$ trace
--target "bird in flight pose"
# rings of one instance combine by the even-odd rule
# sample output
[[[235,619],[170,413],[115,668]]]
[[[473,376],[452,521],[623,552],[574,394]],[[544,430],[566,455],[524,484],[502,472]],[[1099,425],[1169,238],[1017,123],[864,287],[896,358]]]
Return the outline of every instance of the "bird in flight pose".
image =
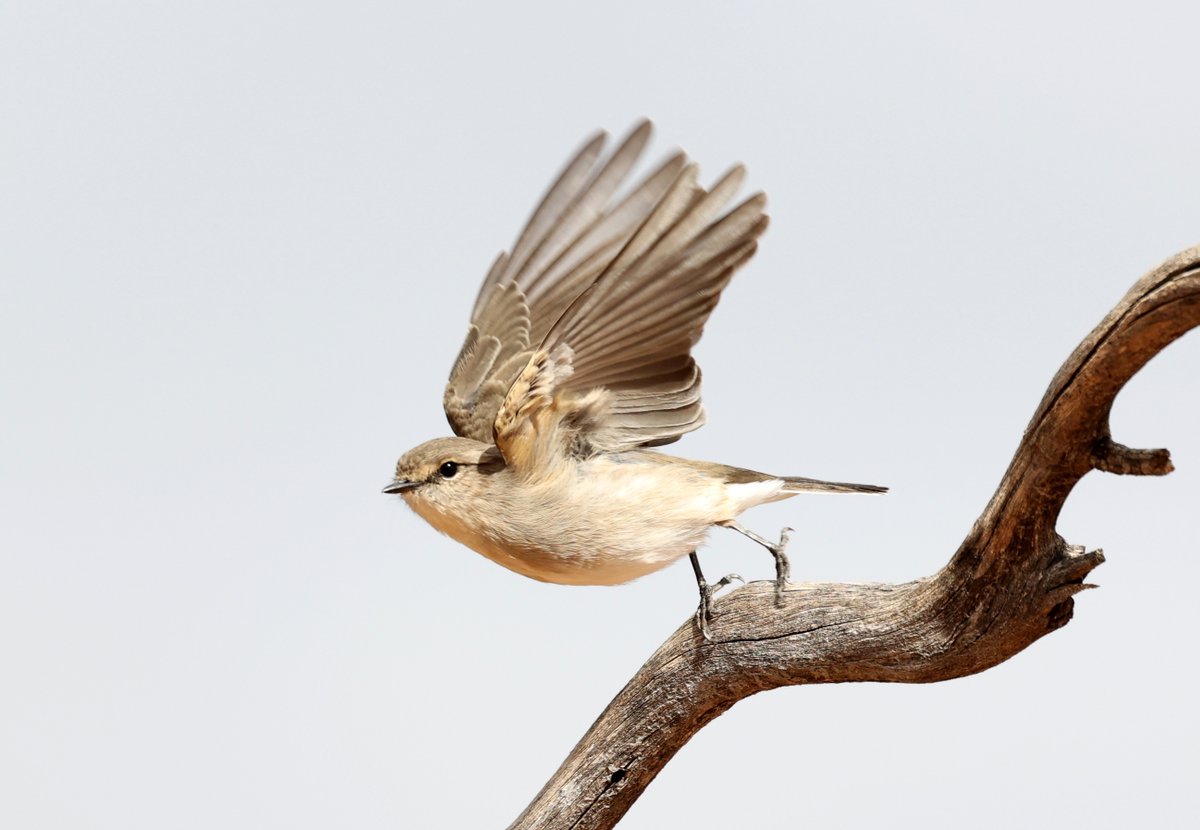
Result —
[[[761,192],[729,208],[745,174],[737,165],[707,189],[698,184],[697,166],[677,151],[618,199],[616,195],[650,138],[650,122],[643,121],[607,156],[603,132],[592,137],[568,163],[535,210],[510,252],[499,254],[479,290],[464,343],[451,371],[442,402],[455,437],[434,438],[403,454],[384,493],[397,494],[432,526],[503,566],[533,579],[561,584],[604,585],[622,584],[690,555],[701,594],[696,619],[704,638],[711,639],[712,593],[740,576],[730,575],[711,585],[705,581],[695,552],[714,525],[734,529],[767,548],[775,558],[777,597],[788,580],[787,527],[775,543],[739,525],[736,518],[748,508],[806,492],[884,492],[887,488],[766,474],[736,467],[675,457],[648,449],[675,441],[704,423],[699,369],[689,352],[734,272],[751,258],[768,221]]]

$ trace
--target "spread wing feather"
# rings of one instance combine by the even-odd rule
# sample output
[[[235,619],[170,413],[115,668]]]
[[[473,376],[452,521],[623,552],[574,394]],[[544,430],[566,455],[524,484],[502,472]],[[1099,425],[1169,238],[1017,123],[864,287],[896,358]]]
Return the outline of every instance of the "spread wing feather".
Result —
[[[754,254],[757,238],[767,225],[761,193],[727,210],[745,175],[738,165],[707,190],[698,185],[697,169],[681,152],[672,155],[621,199],[613,200],[649,138],[650,124],[642,121],[608,158],[602,160],[603,134],[591,138],[559,175],[519,236],[510,255],[500,254],[480,289],[465,342],[452,370],[444,399],[447,416],[456,433],[482,441],[496,440],[508,461],[529,464],[542,452],[592,453],[668,443],[703,424],[699,370],[689,353],[734,271]]]

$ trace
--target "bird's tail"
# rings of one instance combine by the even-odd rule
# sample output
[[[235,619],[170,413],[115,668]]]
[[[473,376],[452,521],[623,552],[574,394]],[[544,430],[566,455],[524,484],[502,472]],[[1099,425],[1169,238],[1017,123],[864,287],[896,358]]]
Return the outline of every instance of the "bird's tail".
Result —
[[[800,477],[783,477],[784,486],[781,490],[785,493],[818,492],[853,493],[886,493],[889,489],[883,486],[825,481]]]

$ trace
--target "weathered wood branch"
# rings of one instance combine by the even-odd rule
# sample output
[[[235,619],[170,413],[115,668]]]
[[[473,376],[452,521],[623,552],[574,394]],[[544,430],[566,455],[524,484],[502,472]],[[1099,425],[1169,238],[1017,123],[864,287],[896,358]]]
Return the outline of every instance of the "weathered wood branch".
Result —
[[[846,681],[933,682],[978,672],[1002,662],[1072,619],[1074,594],[1088,587],[1083,580],[1105,557],[1065,543],[1054,530],[1060,510],[1075,484],[1092,469],[1124,474],[1163,475],[1173,470],[1168,451],[1131,449],[1112,441],[1108,418],[1117,393],[1154,355],[1200,322],[1200,246],[1173,257],[1141,279],[1076,349],[1053,379],[991,501],[949,563],[935,575],[903,584],[799,584],[790,586],[778,606],[771,583],[753,583],[722,598],[715,607],[714,642],[704,642],[690,618],[651,657],[609,705],[510,829],[612,828],[661,769],[698,730],[746,696],[784,685]]]

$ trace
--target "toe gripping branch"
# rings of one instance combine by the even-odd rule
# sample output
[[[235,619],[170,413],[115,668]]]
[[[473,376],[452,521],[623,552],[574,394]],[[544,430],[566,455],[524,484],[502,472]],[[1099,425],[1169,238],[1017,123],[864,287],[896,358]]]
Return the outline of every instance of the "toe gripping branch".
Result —
[[[709,642],[713,641],[711,626],[712,617],[711,608],[712,598],[717,591],[736,581],[744,584],[744,579],[736,573],[726,575],[713,584],[707,583],[700,566],[696,552],[691,552],[689,556],[697,582],[700,598],[699,604],[695,615],[696,621],[704,640]]]

